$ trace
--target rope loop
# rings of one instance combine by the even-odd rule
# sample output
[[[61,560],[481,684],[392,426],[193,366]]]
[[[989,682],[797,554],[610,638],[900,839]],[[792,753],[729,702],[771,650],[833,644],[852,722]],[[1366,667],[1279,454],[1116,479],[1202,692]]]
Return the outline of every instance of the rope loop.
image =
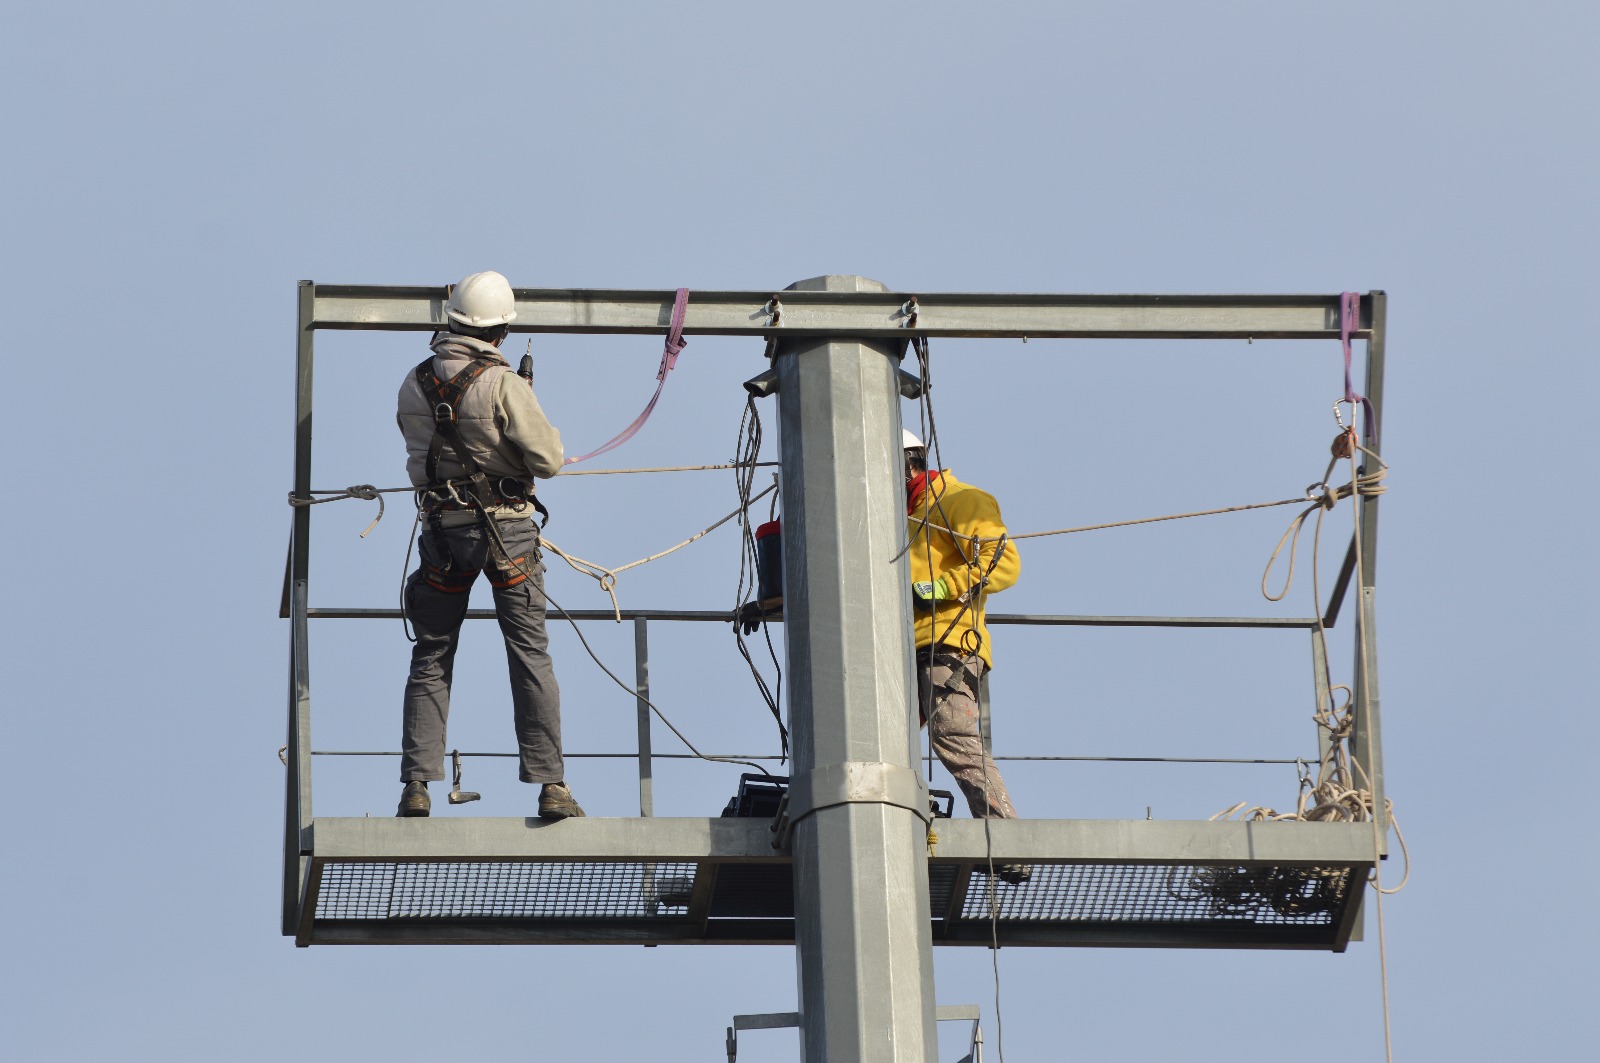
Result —
[[[360,484],[348,487],[338,492],[310,492],[314,495],[322,494],[327,496],[305,498],[297,496],[293,491],[288,492],[287,501],[291,507],[303,507],[350,498],[365,500],[375,500],[378,504],[378,513],[359,537],[364,538],[374,529],[385,513],[384,491],[370,484]],[[410,490],[408,489],[388,489],[392,490]]]

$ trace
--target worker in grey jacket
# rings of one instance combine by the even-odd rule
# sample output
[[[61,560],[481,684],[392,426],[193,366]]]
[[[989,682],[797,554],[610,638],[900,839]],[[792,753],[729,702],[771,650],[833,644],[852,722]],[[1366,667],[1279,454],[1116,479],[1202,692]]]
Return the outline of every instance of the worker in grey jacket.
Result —
[[[514,295],[506,278],[497,272],[472,273],[452,289],[446,304],[447,330],[433,335],[431,356],[408,374],[399,391],[397,419],[408,449],[408,470],[424,525],[419,544],[419,565],[405,584],[405,606],[416,637],[404,698],[400,817],[429,815],[428,781],[441,780],[454,660],[472,586],[481,571],[488,574],[509,666],[521,782],[542,784],[538,815],[549,820],[584,815],[565,783],[560,731],[560,695],[548,652],[539,525],[532,516],[544,510],[534,494],[534,479],[555,476],[563,464],[563,446],[525,379],[513,372],[499,350],[516,315]]]

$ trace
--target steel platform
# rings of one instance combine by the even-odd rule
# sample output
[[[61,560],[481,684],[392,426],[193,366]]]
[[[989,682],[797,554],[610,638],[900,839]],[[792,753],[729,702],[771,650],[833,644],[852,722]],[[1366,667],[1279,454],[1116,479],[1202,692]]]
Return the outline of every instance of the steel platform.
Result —
[[[313,820],[305,848],[308,872],[300,893],[297,944],[794,944],[792,858],[775,847],[772,824],[763,819],[593,818],[546,823],[536,819],[443,817],[431,819],[323,818]],[[1359,935],[1361,894],[1376,851],[1371,823],[1051,820],[990,821],[966,820],[936,820],[937,839],[928,862],[933,942],[946,945],[1185,947],[1342,950]],[[1034,868],[1031,880],[1020,887],[993,880],[986,872],[993,865],[1023,863]]]

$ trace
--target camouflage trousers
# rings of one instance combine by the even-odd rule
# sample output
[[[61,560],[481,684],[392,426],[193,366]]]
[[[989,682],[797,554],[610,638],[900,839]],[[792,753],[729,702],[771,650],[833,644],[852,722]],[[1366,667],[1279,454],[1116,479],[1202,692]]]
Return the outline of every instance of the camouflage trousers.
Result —
[[[933,750],[960,787],[975,818],[1018,818],[997,765],[985,749],[981,738],[977,694],[982,676],[987,668],[981,657],[942,651],[931,655],[926,647],[919,649],[917,665],[918,703],[923,723],[928,726]]]

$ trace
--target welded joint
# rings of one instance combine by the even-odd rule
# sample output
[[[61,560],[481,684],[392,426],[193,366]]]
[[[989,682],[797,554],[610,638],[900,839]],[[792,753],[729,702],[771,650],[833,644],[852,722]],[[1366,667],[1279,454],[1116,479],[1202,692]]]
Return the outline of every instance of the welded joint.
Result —
[[[787,818],[790,829],[808,815],[823,809],[848,804],[885,804],[911,811],[926,824],[931,822],[928,787],[917,772],[909,768],[882,762],[843,762],[818,767],[809,774],[792,779],[788,793]]]

